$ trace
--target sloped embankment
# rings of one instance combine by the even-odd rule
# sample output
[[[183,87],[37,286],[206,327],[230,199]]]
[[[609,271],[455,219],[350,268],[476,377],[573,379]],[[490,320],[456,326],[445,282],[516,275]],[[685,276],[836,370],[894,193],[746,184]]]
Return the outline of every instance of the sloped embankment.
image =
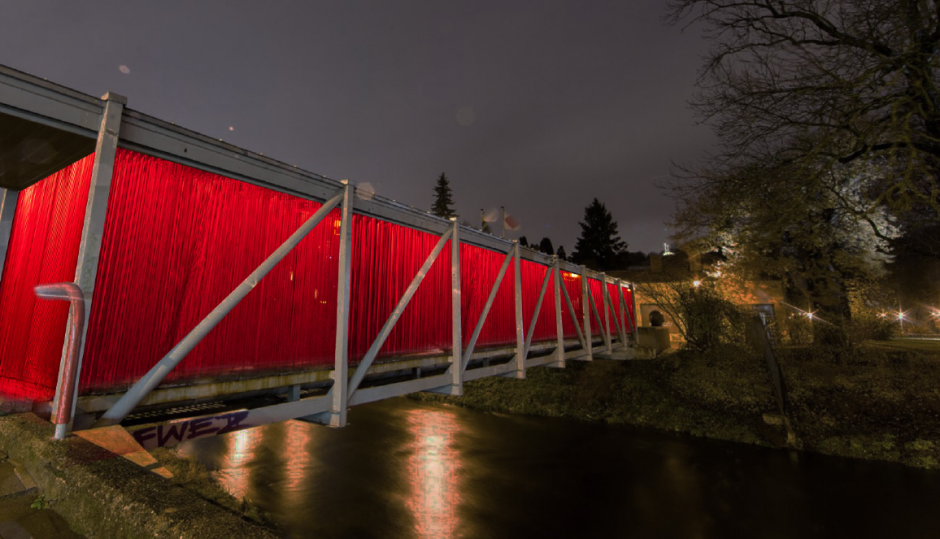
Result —
[[[463,398],[420,393],[418,400],[450,403],[480,410],[578,419],[639,426],[717,439],[785,448],[787,438],[782,427],[765,425],[763,414],[776,414],[776,407],[766,373],[758,357],[741,349],[728,349],[706,356],[681,351],[653,361],[597,362],[569,362],[567,370],[532,368],[524,381],[490,377],[466,384]],[[835,354],[813,349],[783,349],[779,358],[789,392],[790,410],[800,449],[839,456],[890,461],[934,469],[940,461],[940,390],[934,382],[940,379],[940,352],[869,345],[851,353]]]
[[[105,537],[242,538],[271,538],[277,537],[265,528],[252,524],[187,490],[81,438],[73,436],[63,441],[52,441],[53,426],[31,414],[17,414],[0,418],[0,450],[25,467],[38,485],[46,503],[66,518],[72,527],[87,537]]]

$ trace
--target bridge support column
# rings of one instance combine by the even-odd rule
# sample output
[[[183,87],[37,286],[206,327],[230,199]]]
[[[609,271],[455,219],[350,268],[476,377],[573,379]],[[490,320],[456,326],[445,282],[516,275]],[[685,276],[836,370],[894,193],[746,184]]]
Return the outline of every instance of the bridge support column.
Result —
[[[5,263],[6,254],[9,246],[9,242],[18,199],[19,192],[8,189],[0,189],[0,278],[2,278],[2,274]]]
[[[461,292],[462,288],[461,277],[459,222],[456,217],[453,217],[454,229],[451,241],[452,275],[452,344],[453,352],[452,364],[450,368],[452,379],[452,395],[463,395],[462,378],[463,373],[462,340],[462,329]]]
[[[102,97],[105,103],[98,134],[78,256],[74,281],[84,293],[85,305],[83,331],[78,343],[77,367],[74,394],[78,396],[78,385],[83,362],[84,342],[87,334],[101,247],[123,111],[127,101],[125,97],[109,92]],[[62,382],[64,368],[60,368],[53,410],[64,390]],[[63,348],[61,367],[66,364],[68,342],[67,338]],[[73,406],[71,417],[75,417],[75,402]]]
[[[301,396],[301,391],[302,389],[300,384],[294,384],[288,387],[287,400],[289,402],[295,402],[300,400]]]
[[[580,359],[588,361],[593,361],[593,339],[591,325],[591,295],[585,266],[581,266],[580,270],[582,289],[582,296],[581,301],[583,320],[585,343],[585,349],[586,355]]]
[[[601,276],[602,298],[602,302],[604,309],[604,315],[603,322],[604,326],[602,332],[604,336],[605,344],[605,353],[610,354],[612,351],[612,336],[610,330],[610,312],[608,302],[604,300],[608,297],[607,278],[606,273],[602,273]]]
[[[559,259],[556,255],[552,266],[549,271],[553,271],[555,320],[556,324],[556,348],[554,354],[555,361],[546,365],[547,367],[558,368],[566,368],[565,359],[564,330],[562,314],[561,293],[561,286],[562,278]]]
[[[451,238],[452,294],[452,351],[451,364],[446,374],[450,377],[450,385],[430,390],[430,392],[459,396],[463,394],[463,389],[462,385],[464,368],[462,336],[461,299],[460,235],[459,233],[460,225],[456,217],[452,217],[453,227]]]
[[[633,315],[631,319],[633,327],[633,333],[635,336],[637,331],[638,325],[638,313],[636,307],[636,299],[635,284],[631,282],[629,289],[630,289]]]
[[[348,340],[351,282],[351,259],[354,187],[348,180],[343,180],[345,184],[342,205],[340,233],[337,309],[335,352],[335,362],[333,374],[334,383],[330,391],[331,395],[329,418],[329,427],[344,427],[347,422],[347,407],[349,378],[348,373]]]
[[[524,317],[523,313],[521,267],[521,247],[517,239],[515,240],[513,265],[514,269],[514,296],[515,312],[516,340],[515,371],[506,376],[518,379],[525,379],[525,362],[527,353],[525,342]]]

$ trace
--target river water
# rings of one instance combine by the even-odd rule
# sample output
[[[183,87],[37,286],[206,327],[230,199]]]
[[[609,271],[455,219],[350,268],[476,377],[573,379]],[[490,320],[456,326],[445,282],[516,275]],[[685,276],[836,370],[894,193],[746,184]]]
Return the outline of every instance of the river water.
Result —
[[[625,428],[554,419],[489,414],[449,406],[421,404],[401,397],[351,409],[348,428],[336,429],[292,421],[182,444],[179,451],[206,464],[235,496],[245,496],[272,515],[289,537],[437,538],[614,537],[700,538],[749,537],[774,538],[875,538],[940,537],[940,474],[896,465],[789,452]]]

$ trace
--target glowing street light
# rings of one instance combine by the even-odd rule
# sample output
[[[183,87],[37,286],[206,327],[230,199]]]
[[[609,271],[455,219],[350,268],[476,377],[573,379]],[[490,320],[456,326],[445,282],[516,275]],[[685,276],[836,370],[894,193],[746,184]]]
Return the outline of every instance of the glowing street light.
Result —
[[[701,281],[699,280],[694,280],[693,283],[693,287],[697,288],[701,285]]]

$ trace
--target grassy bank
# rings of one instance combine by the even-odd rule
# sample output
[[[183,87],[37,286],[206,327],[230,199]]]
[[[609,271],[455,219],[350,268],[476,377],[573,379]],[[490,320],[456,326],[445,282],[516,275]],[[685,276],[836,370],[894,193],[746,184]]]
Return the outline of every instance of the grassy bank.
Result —
[[[422,401],[447,402],[475,409],[626,424],[745,443],[782,447],[787,443],[783,427],[766,425],[762,415],[777,413],[769,381],[758,356],[739,349],[728,349],[706,356],[681,351],[653,361],[570,363],[566,370],[533,368],[525,381],[489,377],[466,384],[463,398],[423,393],[414,397]],[[940,464],[940,391],[935,382],[940,379],[940,348],[936,345],[916,346],[870,343],[851,353],[838,355],[808,348],[780,350],[780,361],[789,391],[790,413],[800,449],[841,456],[892,461],[932,469]]]
[[[174,450],[167,448],[160,448],[150,452],[154,457],[169,470],[173,473],[172,482],[192,492],[201,498],[236,515],[248,521],[276,531],[276,525],[269,515],[246,499],[239,499],[229,494],[205,466],[192,457],[184,457]]]

